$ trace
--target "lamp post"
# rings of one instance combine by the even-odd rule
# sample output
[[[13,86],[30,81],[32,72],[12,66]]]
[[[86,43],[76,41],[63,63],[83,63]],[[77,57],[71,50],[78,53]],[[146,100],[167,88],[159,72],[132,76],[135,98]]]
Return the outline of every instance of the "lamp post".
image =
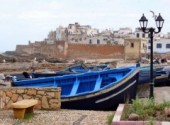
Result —
[[[155,31],[155,28],[147,28],[147,25],[148,21],[146,17],[144,15],[143,13],[143,15],[139,21],[140,22],[141,30],[145,33],[149,33],[150,41],[150,98],[152,98],[155,96],[153,95],[154,83],[153,68],[153,35],[157,33],[161,32],[161,30],[163,26],[164,20],[159,13],[159,16],[156,18],[155,16],[156,27],[157,25],[158,31]]]

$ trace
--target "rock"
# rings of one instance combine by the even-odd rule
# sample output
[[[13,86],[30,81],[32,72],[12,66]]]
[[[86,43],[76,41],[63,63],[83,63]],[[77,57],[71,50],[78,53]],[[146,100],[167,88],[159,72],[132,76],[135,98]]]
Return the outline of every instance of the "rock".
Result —
[[[129,116],[128,120],[130,120],[135,121],[139,119],[139,115],[134,113],[131,113]]]
[[[44,96],[42,98],[42,108],[45,109],[49,109],[49,106],[47,98]]]
[[[26,92],[23,90],[17,90],[18,95],[19,94],[22,94]]]
[[[54,92],[46,92],[46,94],[50,96],[50,97],[54,97]]]
[[[36,90],[33,90],[31,89],[27,91],[27,94],[30,95],[36,95]]]
[[[1,80],[0,78],[0,84],[5,84],[4,80]]]
[[[46,93],[43,91],[38,91],[37,94],[40,95],[44,95]]]
[[[170,107],[165,107],[164,110],[166,116],[170,116]]]
[[[12,97],[12,92],[8,91],[6,92],[6,96],[11,97]]]
[[[3,75],[2,72],[0,75],[0,79],[3,80],[5,79],[4,73]]]
[[[13,94],[11,98],[13,102],[16,102],[17,101],[19,96],[17,94]]]

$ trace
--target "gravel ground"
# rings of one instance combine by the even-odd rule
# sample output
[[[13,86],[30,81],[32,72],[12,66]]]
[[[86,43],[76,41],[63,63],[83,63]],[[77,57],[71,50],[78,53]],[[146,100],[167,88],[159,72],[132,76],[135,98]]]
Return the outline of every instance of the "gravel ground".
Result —
[[[75,110],[66,110],[60,109],[62,110],[56,111],[37,110],[36,109],[33,117],[29,119],[23,120],[14,119],[12,110],[0,110],[0,125],[107,125],[108,116],[112,115],[115,112],[113,111],[93,111]],[[155,101],[159,103],[165,101],[163,100],[170,101],[170,95],[169,97],[170,87],[155,87],[154,89]],[[149,95],[149,89],[144,88],[146,89],[142,90],[141,97],[148,97]],[[6,83],[7,87],[11,87],[9,83]],[[4,87],[5,86],[0,86],[0,87]]]
[[[58,111],[51,111],[35,110],[34,116],[28,119],[21,120],[15,119],[13,118],[13,114],[12,110],[4,110],[0,111],[0,125],[107,125],[107,122],[108,116],[112,115],[115,112],[111,111],[93,111],[75,110],[64,110],[62,109]]]
[[[115,112],[113,111],[96,111],[78,110],[72,110],[60,109],[62,110],[55,111],[39,110],[35,110],[34,116],[29,119],[20,120],[16,119],[13,118],[13,114],[12,110],[1,110],[0,113],[0,125],[107,125],[108,116],[110,116]],[[169,97],[170,87],[156,87],[154,88],[155,100],[159,103],[165,101],[163,100],[170,101],[170,95]],[[148,89],[144,92],[147,92],[148,94],[149,89]]]
[[[164,101],[170,101],[170,86],[168,87],[155,87],[154,89],[155,101],[158,103],[160,103]]]

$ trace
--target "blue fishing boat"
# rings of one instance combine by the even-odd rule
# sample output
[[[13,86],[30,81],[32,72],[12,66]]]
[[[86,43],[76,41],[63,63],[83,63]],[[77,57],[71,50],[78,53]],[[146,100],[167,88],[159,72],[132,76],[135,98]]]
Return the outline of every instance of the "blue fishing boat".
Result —
[[[117,107],[119,103],[123,103],[128,100],[134,99],[136,95],[137,86],[138,78],[138,74],[139,68],[135,66],[119,68],[114,69],[98,71],[95,71],[78,74],[74,74],[61,76],[32,79],[26,80],[17,81],[13,81],[13,85],[15,86],[30,87],[61,87],[61,108],[72,109],[94,110],[108,110],[117,108]]]
[[[87,72],[92,71],[104,70],[109,69],[108,65],[104,65],[103,63],[103,65],[87,66],[85,64],[81,63],[80,64],[76,64],[72,65],[65,69],[60,71],[50,72],[51,71],[47,72],[36,72],[32,73],[33,78],[46,77],[55,76],[59,76],[73,74],[83,73]]]
[[[158,67],[154,66],[153,70],[154,80],[154,84],[156,87],[159,86],[163,86],[167,84],[168,81],[169,83],[169,77],[168,79],[169,73],[168,71],[163,68],[165,68],[164,66]],[[140,67],[139,75],[139,79],[138,83],[139,85],[143,84],[147,84],[150,83],[151,79],[150,81],[150,66],[143,66],[145,67]]]

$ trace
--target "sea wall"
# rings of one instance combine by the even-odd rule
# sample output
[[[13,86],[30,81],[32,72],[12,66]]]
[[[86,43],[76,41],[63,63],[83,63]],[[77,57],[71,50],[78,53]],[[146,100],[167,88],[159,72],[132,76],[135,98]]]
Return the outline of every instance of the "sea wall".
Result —
[[[61,88],[17,88],[11,87],[13,88],[4,88],[0,89],[0,110],[2,109],[6,109],[10,108],[11,103],[12,103],[25,99],[37,99],[38,101],[38,105],[35,106],[36,109],[47,109],[45,110],[52,109],[60,109],[61,105],[60,94],[61,96]]]

